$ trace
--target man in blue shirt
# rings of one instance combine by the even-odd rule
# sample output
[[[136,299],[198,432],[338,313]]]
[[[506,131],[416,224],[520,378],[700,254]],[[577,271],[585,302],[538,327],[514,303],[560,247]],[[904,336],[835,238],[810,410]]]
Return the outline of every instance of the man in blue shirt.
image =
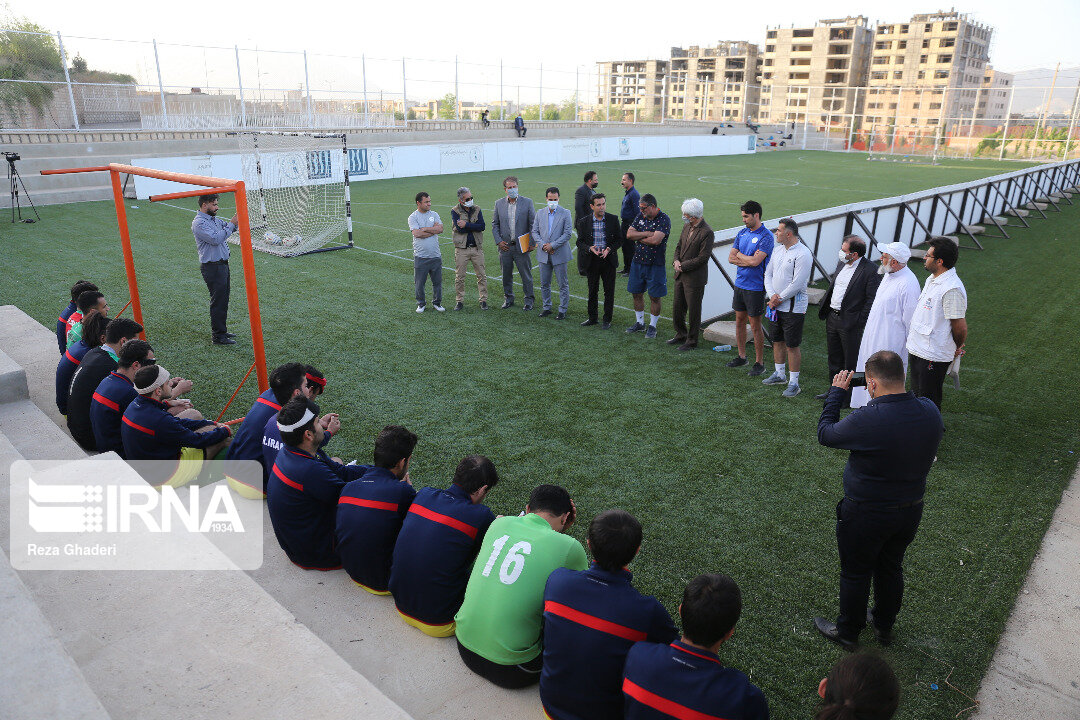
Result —
[[[904,587],[902,563],[907,546],[914,540],[922,515],[926,481],[944,431],[941,415],[932,401],[905,391],[905,369],[899,354],[884,349],[871,355],[865,363],[865,384],[872,401],[840,420],[840,411],[851,385],[852,371],[841,371],[834,378],[819,421],[818,436],[821,445],[851,451],[843,472],[844,496],[836,508],[836,530],[841,571],[839,616],[835,624],[819,616],[813,620],[821,635],[847,649],[853,649],[866,622],[870,621],[880,642],[891,643],[893,626],[900,609]],[[874,589],[874,609],[866,613],[871,584]]]
[[[665,257],[666,253],[666,244],[671,228],[670,218],[658,208],[656,198],[651,194],[641,195],[639,214],[627,231],[627,238],[635,242],[635,246],[627,290],[633,295],[633,305],[636,317],[636,322],[625,331],[630,334],[644,330],[646,338],[656,338],[657,326],[661,310],[661,298],[667,294]],[[648,327],[644,323],[644,294],[647,290],[650,297],[650,321]]]
[[[769,716],[767,704],[762,691],[750,682],[745,673],[723,666],[717,654],[720,646],[731,637],[742,608],[740,589],[731,578],[720,574],[705,574],[694,578],[686,587],[680,609],[683,631],[682,639],[668,645],[639,642],[632,647],[627,656],[623,680],[626,720],[657,720],[671,718],[723,718],[727,720],[766,720]]]
[[[492,462],[483,455],[469,455],[458,464],[451,486],[445,490],[429,487],[421,489],[413,500],[394,547],[389,586],[399,613],[405,622],[434,637],[449,637],[455,633],[454,616],[461,606],[472,566],[485,534],[496,515],[482,502],[500,479]]]
[[[775,239],[772,233],[761,223],[762,207],[758,202],[750,200],[740,207],[744,225],[735,238],[728,259],[730,263],[737,266],[734,294],[732,305],[735,314],[738,357],[727,363],[727,367],[739,367],[747,364],[746,349],[746,323],[750,324],[754,339],[755,361],[747,375],[758,376],[764,373],[764,336],[762,321],[766,303],[764,278],[765,270],[774,246]]]
[[[622,201],[620,211],[621,229],[623,240],[623,267],[619,274],[629,275],[634,251],[636,243],[626,237],[627,231],[639,213],[640,194],[635,186],[635,175],[631,172],[627,172],[622,175],[621,184],[624,188],[624,197]]]
[[[642,525],[630,514],[621,510],[608,510],[595,517],[588,527],[587,544],[594,561],[588,570],[557,569],[549,576],[544,593],[544,637],[543,668],[540,680],[540,696],[545,714],[552,720],[620,720],[623,716],[622,678],[626,655],[635,642],[670,643],[679,636],[667,610],[654,597],[641,595],[631,584],[632,576],[626,567],[639,551],[642,538]]]
[[[210,311],[213,343],[221,345],[235,344],[234,335],[226,330],[230,289],[230,274],[228,262],[230,253],[227,238],[237,230],[237,215],[227,222],[217,217],[219,196],[215,192],[198,197],[199,211],[192,223],[192,230],[197,244],[201,273],[210,293],[211,300]]]

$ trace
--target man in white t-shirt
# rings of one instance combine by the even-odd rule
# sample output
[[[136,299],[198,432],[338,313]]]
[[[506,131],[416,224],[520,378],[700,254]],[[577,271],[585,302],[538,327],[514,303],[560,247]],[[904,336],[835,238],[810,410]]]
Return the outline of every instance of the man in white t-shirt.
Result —
[[[956,273],[955,266],[958,256],[958,245],[944,236],[931,239],[925,255],[924,267],[931,274],[926,280],[911,320],[907,343],[912,392],[915,396],[929,398],[941,409],[943,383],[950,366],[963,355],[967,333],[966,313],[967,303],[966,289]]]
[[[441,313],[445,310],[442,304],[442,263],[439,234],[444,230],[438,213],[431,209],[431,199],[427,192],[419,192],[415,198],[417,210],[409,216],[408,223],[413,239],[415,296],[417,303],[416,313],[423,313],[426,305],[425,288],[427,277],[431,278],[434,308]]]
[[[774,372],[762,381],[766,385],[787,384],[782,396],[792,398],[800,393],[799,377],[801,366],[801,343],[808,300],[807,288],[813,262],[813,257],[808,247],[801,242],[798,233],[798,224],[791,218],[780,219],[776,239],[778,246],[774,248],[764,275],[765,294],[769,311],[775,368]],[[787,365],[790,365],[790,382],[787,376]]]

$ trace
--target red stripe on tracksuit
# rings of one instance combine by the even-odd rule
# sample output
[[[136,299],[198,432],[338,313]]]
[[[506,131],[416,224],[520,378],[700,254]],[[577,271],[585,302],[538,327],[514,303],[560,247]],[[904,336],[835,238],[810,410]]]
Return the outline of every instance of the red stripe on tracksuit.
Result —
[[[415,514],[430,520],[447,526],[462,532],[472,539],[475,539],[479,529],[457,519],[435,511],[415,503],[410,506],[409,513]]]

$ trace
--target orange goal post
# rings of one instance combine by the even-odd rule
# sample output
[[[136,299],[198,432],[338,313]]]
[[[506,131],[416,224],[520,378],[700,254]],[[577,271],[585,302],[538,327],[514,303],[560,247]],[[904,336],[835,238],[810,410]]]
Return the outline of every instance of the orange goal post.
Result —
[[[109,172],[114,203],[123,252],[131,305],[135,321],[144,325],[138,286],[120,175],[126,174],[153,178],[197,186],[201,189],[151,196],[150,202],[197,196],[209,193],[231,193],[235,196],[248,311],[257,379],[260,392],[267,391],[269,385],[250,231],[245,183],[241,181],[139,167],[125,164],[113,163],[106,166],[47,170],[41,170],[42,175],[94,172]]]

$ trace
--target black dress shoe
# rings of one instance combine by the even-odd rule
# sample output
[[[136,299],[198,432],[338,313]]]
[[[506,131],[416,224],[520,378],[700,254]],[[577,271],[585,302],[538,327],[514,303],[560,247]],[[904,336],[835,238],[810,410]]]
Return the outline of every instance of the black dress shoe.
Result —
[[[539,317],[546,317],[551,315],[552,311],[549,309],[545,309],[539,313]]]
[[[224,335],[222,336],[230,338],[234,338],[237,336],[236,335],[230,332],[226,332],[222,334]]]
[[[556,317],[557,320],[562,320],[566,319],[566,314],[567,313],[559,312]]]
[[[690,351],[695,349],[697,345],[684,344],[676,348],[680,351]]]
[[[684,343],[685,338],[674,337],[667,340],[665,344],[672,345],[676,345]]]
[[[457,311],[462,311],[464,307],[463,302],[459,302],[455,305],[454,310]]]
[[[604,322],[601,326],[603,330],[607,330],[611,329],[611,322],[607,321],[609,322]]]
[[[579,324],[584,327],[586,326],[590,326],[597,325],[599,321],[591,319],[588,319],[584,321]]]
[[[822,617],[814,617],[814,624],[819,633],[827,639],[839,645],[845,650],[852,651],[858,647],[857,639],[853,639],[844,637],[840,634],[836,624]]]
[[[222,336],[213,339],[213,344],[224,345],[233,345],[237,343],[232,337]]]
[[[824,392],[813,396],[817,400],[823,400],[827,399],[829,393],[828,392]]]
[[[514,302],[511,300],[506,300],[501,307],[501,309],[507,309],[513,306]]]
[[[881,645],[888,646],[893,642],[893,634],[891,629],[884,631],[878,628],[875,622],[872,610],[868,608],[866,617],[868,625],[872,628],[875,636]]]

